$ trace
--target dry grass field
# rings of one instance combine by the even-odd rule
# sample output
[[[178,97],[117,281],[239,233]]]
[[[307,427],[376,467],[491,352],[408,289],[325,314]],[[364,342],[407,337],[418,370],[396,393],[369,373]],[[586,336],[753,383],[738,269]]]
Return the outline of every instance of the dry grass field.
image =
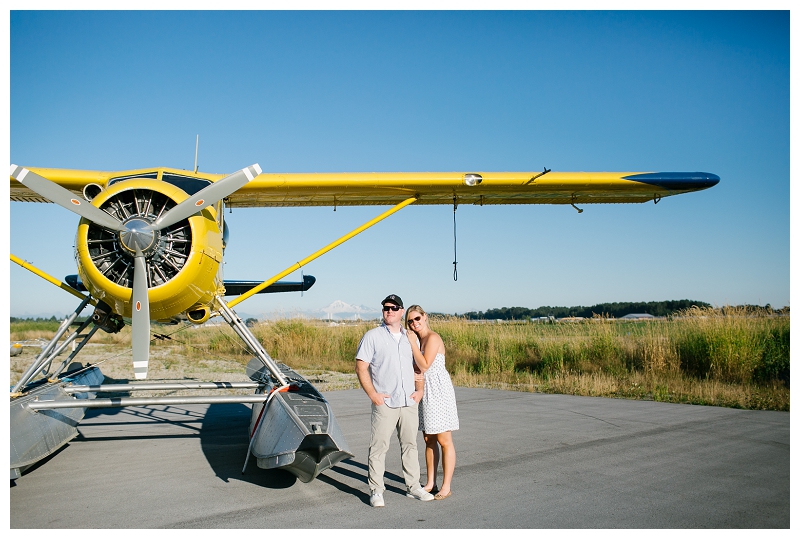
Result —
[[[576,323],[537,324],[529,323],[477,323],[455,318],[431,319],[431,327],[440,333],[447,349],[447,365],[456,385],[465,386],[723,406],[752,409],[789,410],[789,317],[768,312],[733,308],[689,310],[668,320],[622,322],[599,318]],[[354,355],[362,334],[376,322],[330,324],[322,321],[284,320],[257,323],[252,329],[270,355],[299,371],[323,391],[358,387],[354,371]],[[227,325],[183,326],[160,326],[153,324],[149,380],[245,381],[244,367],[252,357]],[[83,363],[99,364],[108,381],[133,379],[128,327],[115,336],[98,332],[77,359]],[[16,322],[11,324],[11,342],[51,338],[59,324]],[[18,379],[37,349],[27,346],[22,356],[11,358],[11,383]]]

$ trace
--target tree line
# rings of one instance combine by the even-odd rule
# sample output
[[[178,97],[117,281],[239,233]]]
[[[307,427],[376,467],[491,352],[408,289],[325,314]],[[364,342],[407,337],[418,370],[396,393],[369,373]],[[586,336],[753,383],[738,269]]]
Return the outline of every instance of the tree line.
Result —
[[[555,318],[576,317],[590,318],[595,315],[620,318],[628,314],[637,314],[644,313],[659,317],[667,316],[694,306],[705,308],[711,307],[709,303],[693,300],[684,299],[680,300],[642,302],[618,302],[597,304],[588,307],[582,306],[565,307],[561,306],[544,306],[533,309],[522,307],[506,307],[489,309],[485,311],[472,311],[458,315],[471,320],[487,319],[516,320],[525,320],[530,318],[547,317],[551,316]]]
[[[20,322],[61,322],[64,317],[58,318],[54,315],[49,318],[39,317],[33,318],[35,317],[29,317],[23,318],[11,316],[10,321],[11,323]]]

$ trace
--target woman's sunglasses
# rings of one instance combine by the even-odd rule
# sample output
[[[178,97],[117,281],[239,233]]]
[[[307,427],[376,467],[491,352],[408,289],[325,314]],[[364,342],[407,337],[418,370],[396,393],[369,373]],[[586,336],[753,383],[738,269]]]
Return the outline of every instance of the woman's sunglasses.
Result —
[[[384,312],[393,311],[398,311],[402,308],[401,307],[392,305],[385,305],[383,306],[383,310]]]
[[[419,322],[422,318],[421,316],[416,316],[418,317],[410,318],[408,320],[409,323],[415,322]]]

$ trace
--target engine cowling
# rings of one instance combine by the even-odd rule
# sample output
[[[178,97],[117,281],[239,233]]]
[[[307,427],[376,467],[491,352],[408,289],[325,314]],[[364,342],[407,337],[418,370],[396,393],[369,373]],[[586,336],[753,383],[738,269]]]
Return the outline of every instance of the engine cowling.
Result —
[[[123,234],[106,228],[82,218],[79,225],[75,242],[78,271],[82,281],[93,296],[109,305],[115,313],[125,317],[131,317],[132,305],[133,260],[135,248],[140,248],[145,255],[148,283],[148,293],[151,320],[170,320],[199,305],[209,305],[221,286],[218,270],[222,261],[222,236],[213,207],[207,207],[197,214],[157,232],[143,245],[139,237],[135,245]],[[114,215],[123,222],[138,221],[149,223],[190,196],[181,189],[163,181],[148,179],[132,179],[114,184],[94,197],[92,204]]]

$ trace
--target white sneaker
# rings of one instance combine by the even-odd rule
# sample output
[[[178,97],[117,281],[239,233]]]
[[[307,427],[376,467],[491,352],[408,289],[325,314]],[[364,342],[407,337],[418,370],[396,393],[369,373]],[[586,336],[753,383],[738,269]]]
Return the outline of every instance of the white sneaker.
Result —
[[[373,491],[370,497],[370,505],[373,507],[384,507],[385,505],[382,493],[381,492]]]
[[[434,495],[424,490],[421,486],[418,486],[412,489],[407,492],[407,496],[413,498],[417,499],[421,501],[430,501],[434,499]]]

